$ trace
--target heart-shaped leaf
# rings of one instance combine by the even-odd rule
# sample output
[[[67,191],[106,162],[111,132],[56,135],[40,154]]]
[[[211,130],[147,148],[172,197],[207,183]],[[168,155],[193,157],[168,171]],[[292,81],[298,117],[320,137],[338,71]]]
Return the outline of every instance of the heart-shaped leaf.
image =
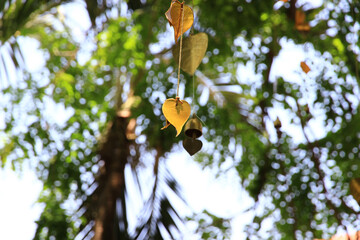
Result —
[[[208,45],[208,35],[205,33],[197,33],[199,34],[192,35],[184,39],[183,38],[182,50],[181,69],[191,75],[193,75],[196,70],[200,64],[205,55]],[[180,48],[179,44],[176,44],[173,49],[173,55],[176,62],[179,63],[179,50]]]
[[[191,108],[189,104],[189,103],[184,100],[181,100],[178,98],[174,99],[167,99],[164,103],[162,107],[162,110],[164,115],[168,122],[176,128],[177,132],[177,136],[180,134],[183,127],[189,117],[191,112]]]
[[[169,22],[170,26],[174,26],[174,32],[175,42],[177,42],[178,38],[189,29],[190,29],[193,23],[194,19],[193,11],[192,8],[183,3],[178,2],[180,1],[175,1],[173,0],[170,7],[166,13],[165,14],[166,17]]]
[[[183,146],[186,151],[192,156],[193,155],[199,151],[200,151],[203,145],[201,141],[196,139],[189,138],[185,138],[183,142]]]

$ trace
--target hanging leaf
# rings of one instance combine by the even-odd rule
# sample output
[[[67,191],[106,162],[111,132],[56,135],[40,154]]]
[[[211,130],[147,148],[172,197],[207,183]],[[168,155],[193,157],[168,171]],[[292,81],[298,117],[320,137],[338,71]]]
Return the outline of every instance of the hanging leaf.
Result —
[[[208,43],[208,35],[205,33],[197,33],[199,34],[192,35],[184,39],[183,38],[182,49],[181,69],[191,75],[193,75],[196,70],[200,64],[205,55],[207,49]],[[178,64],[179,62],[179,53],[180,45],[176,44],[172,50],[174,58]]]
[[[167,99],[164,103],[162,107],[162,110],[164,115],[168,122],[176,128],[177,132],[177,136],[180,134],[184,125],[190,116],[191,110],[189,103],[184,100],[181,100],[177,97],[176,99]],[[165,128],[169,125],[167,124],[164,128]]]
[[[350,192],[351,194],[358,203],[360,203],[360,178],[355,178],[350,181]]]
[[[301,67],[304,73],[305,71],[306,75],[311,69],[309,67],[303,60],[300,64]]]
[[[200,151],[203,145],[201,141],[199,140],[187,137],[183,140],[183,146],[186,151],[192,156],[193,155],[199,151]]]
[[[193,11],[192,8],[178,1],[173,0],[170,7],[166,13],[165,14],[166,17],[169,22],[170,26],[174,26],[174,32],[175,42],[177,42],[178,38],[192,26],[194,19]],[[183,21],[182,19],[183,16]]]
[[[310,26],[308,22],[306,22],[306,16],[304,12],[300,10],[296,10],[295,15],[295,27],[297,30],[302,32],[306,32],[310,31]]]

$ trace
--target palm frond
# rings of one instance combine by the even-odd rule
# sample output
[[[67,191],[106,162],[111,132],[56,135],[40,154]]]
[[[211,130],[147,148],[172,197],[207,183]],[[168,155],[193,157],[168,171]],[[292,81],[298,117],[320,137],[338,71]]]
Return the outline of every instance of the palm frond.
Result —
[[[38,15],[48,11],[52,8],[64,3],[71,1],[69,0],[64,0],[60,1],[52,0],[26,0],[24,1],[9,0],[5,1],[1,1],[0,6],[0,48],[1,62],[0,67],[1,79],[2,79],[0,87],[5,88],[13,78],[11,77],[17,69],[20,69],[24,67],[24,61],[21,50],[18,43],[17,38],[21,33],[22,29],[26,28],[25,25]]]
[[[9,84],[10,79],[9,75],[11,75],[13,71],[12,69],[21,69],[25,67],[23,63],[24,61],[17,41],[18,37],[24,33],[32,32],[31,28],[37,29],[39,26],[35,24],[27,24],[32,22],[41,15],[60,5],[72,2],[74,0],[26,0],[22,1],[12,0],[2,0],[0,3],[0,53],[1,57],[0,66],[1,88]],[[87,4],[87,10],[94,27],[95,23],[95,19],[111,7],[110,1],[102,1],[84,0]],[[3,60],[8,58],[12,61]],[[10,46],[9,50],[6,49]]]
[[[141,215],[140,223],[137,229],[137,233],[135,237],[136,240],[159,239],[169,239],[165,237],[167,236],[172,239],[176,239],[175,235],[181,235],[181,225],[183,221],[175,207],[170,194],[172,194],[184,203],[186,203],[182,196],[181,189],[177,182],[169,172],[166,167],[164,162],[159,162],[161,169],[155,179],[152,193],[145,203]],[[166,191],[166,189],[173,190],[170,192]]]
[[[63,0],[59,1],[53,0],[27,0],[23,1],[10,0],[4,1],[2,5],[0,5],[1,22],[0,23],[0,42],[3,43],[9,40],[17,31],[21,30],[30,19],[50,10],[51,9],[62,4],[70,2],[72,0]]]

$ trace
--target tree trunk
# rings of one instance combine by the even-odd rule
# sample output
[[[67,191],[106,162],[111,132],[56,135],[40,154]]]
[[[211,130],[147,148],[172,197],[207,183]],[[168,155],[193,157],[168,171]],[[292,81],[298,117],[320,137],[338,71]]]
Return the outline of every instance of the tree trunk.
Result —
[[[107,134],[106,139],[100,150],[100,155],[104,165],[99,177],[99,184],[98,188],[100,189],[98,196],[96,198],[98,209],[95,210],[94,240],[112,240],[119,239],[118,233],[119,228],[117,218],[116,210],[117,200],[124,199],[125,182],[124,171],[129,153],[129,142],[126,136],[126,130],[128,123],[127,118],[117,117],[112,124]],[[125,208],[122,212],[125,214]],[[124,227],[127,227],[126,222]]]

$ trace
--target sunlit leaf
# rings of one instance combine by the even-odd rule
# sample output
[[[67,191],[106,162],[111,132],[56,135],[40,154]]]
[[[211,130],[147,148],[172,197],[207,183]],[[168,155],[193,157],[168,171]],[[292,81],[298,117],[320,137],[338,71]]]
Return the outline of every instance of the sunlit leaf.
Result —
[[[304,73],[305,71],[306,75],[311,69],[310,68],[303,60],[300,64],[301,67]]]
[[[168,10],[165,14],[166,17],[169,22],[170,26],[174,26],[174,32],[175,42],[177,42],[178,38],[185,32],[190,29],[193,23],[194,19],[193,11],[192,8],[178,1],[173,1],[171,4],[170,8]]]
[[[206,33],[197,33],[199,34],[192,35],[188,37],[183,40],[182,50],[181,69],[191,75],[193,75],[196,70],[200,64],[205,55],[207,49],[208,43],[208,37]],[[178,63],[179,59],[179,51],[180,47],[178,43],[173,49],[173,55],[176,62]]]
[[[191,108],[189,104],[185,100],[181,100],[178,98],[174,99],[167,99],[164,103],[162,107],[162,110],[164,115],[168,122],[169,122],[176,128],[177,132],[177,136],[180,134],[183,127],[189,117],[191,112]]]
[[[336,50],[337,49],[339,53],[343,53],[345,49],[345,48],[342,42],[339,38],[334,38],[336,39],[333,39],[332,43],[335,48],[336,46]]]

